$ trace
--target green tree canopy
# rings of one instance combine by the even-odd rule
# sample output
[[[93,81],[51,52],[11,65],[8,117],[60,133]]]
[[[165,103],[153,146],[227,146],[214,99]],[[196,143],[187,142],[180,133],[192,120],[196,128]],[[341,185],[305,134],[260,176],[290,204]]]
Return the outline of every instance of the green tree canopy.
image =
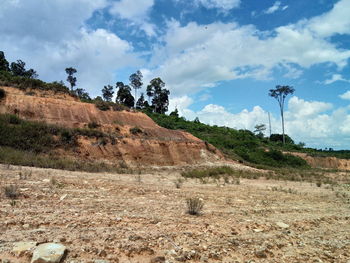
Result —
[[[124,105],[128,107],[133,107],[135,99],[134,98],[131,94],[131,88],[127,85],[126,85],[122,82],[117,82],[116,84],[116,88],[118,89],[117,93],[116,102]]]
[[[111,102],[113,97],[114,92],[113,90],[113,86],[109,85],[105,86],[104,87],[102,90],[102,95],[105,101]]]
[[[0,71],[10,71],[9,64],[10,63],[6,60],[5,55],[3,51],[0,51]]]
[[[71,67],[67,68],[65,70],[68,75],[67,80],[70,84],[71,88],[71,91],[73,91],[73,87],[76,86],[76,81],[77,81],[76,77],[72,76],[78,71],[75,68]]]

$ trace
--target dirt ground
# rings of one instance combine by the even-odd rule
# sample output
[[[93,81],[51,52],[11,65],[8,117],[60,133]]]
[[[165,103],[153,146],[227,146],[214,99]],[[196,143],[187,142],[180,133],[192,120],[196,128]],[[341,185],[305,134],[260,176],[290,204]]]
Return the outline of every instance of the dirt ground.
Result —
[[[241,179],[239,184],[234,180],[225,183],[224,180],[204,183],[194,179],[188,179],[177,189],[174,182],[180,177],[180,172],[158,171],[147,174],[115,174],[101,173],[97,174],[0,165],[0,258],[5,262],[30,262],[30,253],[18,258],[11,253],[14,243],[19,241],[56,242],[64,244],[67,248],[68,252],[63,262],[77,263],[100,262],[211,262],[241,263],[264,262],[323,262],[350,263],[350,205],[348,200],[342,196],[350,190],[344,186],[318,186],[309,183],[289,182],[260,179],[255,180]],[[186,213],[186,198],[199,197],[205,202],[202,214],[198,216],[193,216]],[[3,186],[16,184],[21,194],[18,200],[12,201],[4,196]]]

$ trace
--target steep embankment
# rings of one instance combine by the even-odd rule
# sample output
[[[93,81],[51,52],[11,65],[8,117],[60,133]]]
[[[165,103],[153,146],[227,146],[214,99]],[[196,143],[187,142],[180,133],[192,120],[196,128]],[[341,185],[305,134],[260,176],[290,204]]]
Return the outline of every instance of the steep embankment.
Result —
[[[345,159],[341,159],[334,157],[319,157],[311,156],[305,153],[290,153],[292,154],[299,157],[303,158],[311,167],[316,168],[336,169],[339,170],[350,170],[350,160]]]
[[[62,154],[92,160],[102,160],[114,163],[121,161],[133,166],[156,165],[171,165],[194,164],[223,160],[222,154],[214,147],[185,132],[165,129],[157,125],[146,114],[123,111],[101,111],[93,104],[83,103],[65,94],[34,90],[25,92],[18,89],[7,87],[0,87],[6,91],[6,97],[0,102],[0,113],[16,114],[21,118],[28,120],[40,121],[61,126],[73,128],[87,128],[89,124],[94,123],[99,125],[98,129],[111,135],[113,140],[106,143],[101,143],[96,139],[80,136],[78,140],[78,147],[73,150],[58,150]],[[133,127],[136,132],[132,132]]]

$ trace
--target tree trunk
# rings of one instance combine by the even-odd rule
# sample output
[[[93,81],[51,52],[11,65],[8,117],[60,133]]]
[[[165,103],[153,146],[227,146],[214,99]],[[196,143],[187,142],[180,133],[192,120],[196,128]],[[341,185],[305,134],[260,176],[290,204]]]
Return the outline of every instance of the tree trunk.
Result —
[[[281,112],[282,124],[282,131],[283,141],[283,145],[285,145],[285,137],[284,122],[284,115],[283,108],[281,108]]]

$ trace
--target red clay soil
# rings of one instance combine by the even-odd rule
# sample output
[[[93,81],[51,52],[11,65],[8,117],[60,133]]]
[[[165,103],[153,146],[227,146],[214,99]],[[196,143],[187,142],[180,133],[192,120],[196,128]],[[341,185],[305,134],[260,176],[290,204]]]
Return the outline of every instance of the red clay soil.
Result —
[[[138,112],[116,111],[111,110],[107,111],[101,111],[93,104],[83,103],[65,94],[34,90],[30,91],[24,91],[10,87],[0,87],[6,91],[6,98],[0,102],[0,113],[17,113],[19,117],[27,120],[40,121],[61,126],[73,128],[86,128],[88,124],[94,122],[100,125],[99,129],[112,135],[117,140],[112,144],[109,140],[106,145],[101,144],[98,140],[85,137],[79,137],[79,146],[74,152],[64,153],[77,157],[93,160],[99,160],[108,161],[114,163],[122,161],[131,166],[168,165],[176,165],[197,164],[220,161],[224,159],[223,155],[214,147],[206,143],[186,132],[166,129],[159,126],[150,118],[145,114]],[[141,129],[140,133],[132,134],[129,129],[136,127]]]

